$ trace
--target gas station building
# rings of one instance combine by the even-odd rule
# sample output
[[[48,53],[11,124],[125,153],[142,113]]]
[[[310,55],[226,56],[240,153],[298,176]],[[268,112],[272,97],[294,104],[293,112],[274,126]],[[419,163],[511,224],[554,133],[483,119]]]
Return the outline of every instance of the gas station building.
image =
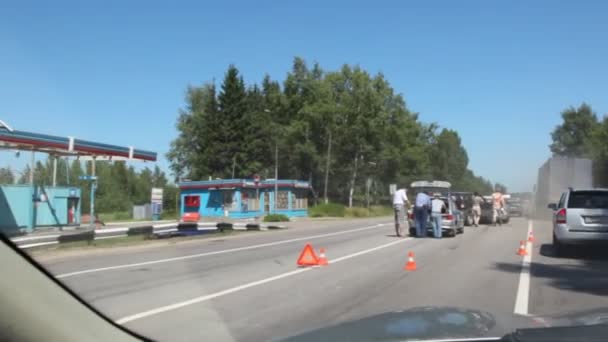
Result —
[[[81,189],[69,186],[59,187],[52,184],[34,184],[34,174],[35,152],[47,154],[55,159],[54,169],[56,172],[56,158],[62,157],[73,158],[82,161],[93,161],[91,174],[83,178],[89,180],[91,188],[91,216],[94,217],[94,197],[96,185],[95,166],[95,161],[156,161],[156,153],[138,149],[83,140],[70,137],[62,137],[15,130],[0,120],[0,149],[7,151],[31,151],[31,158],[29,184],[11,185],[0,185],[0,231],[8,235],[30,232],[39,227],[59,227],[80,225],[81,209]],[[52,182],[55,183],[55,171]]]
[[[308,182],[295,180],[270,180],[256,181],[252,179],[227,179],[223,180],[193,181],[179,183],[181,202],[181,217],[188,216],[194,216],[195,220],[201,217],[253,218],[270,214],[283,214],[289,217],[299,217],[308,215],[308,192],[310,187]]]

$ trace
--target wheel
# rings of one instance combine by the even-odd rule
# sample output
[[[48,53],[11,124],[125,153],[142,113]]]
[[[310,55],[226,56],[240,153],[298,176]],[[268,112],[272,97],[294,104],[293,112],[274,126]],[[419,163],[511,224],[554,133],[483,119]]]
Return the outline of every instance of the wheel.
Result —
[[[457,230],[456,229],[452,229],[448,232],[448,236],[451,237],[455,237],[457,233]]]
[[[564,256],[565,252],[566,252],[565,247],[557,238],[555,234],[556,233],[553,233],[552,240],[552,245],[555,256],[559,257]]]
[[[465,218],[465,220],[464,225],[467,226],[471,226],[471,222],[472,222],[471,218],[467,215]]]

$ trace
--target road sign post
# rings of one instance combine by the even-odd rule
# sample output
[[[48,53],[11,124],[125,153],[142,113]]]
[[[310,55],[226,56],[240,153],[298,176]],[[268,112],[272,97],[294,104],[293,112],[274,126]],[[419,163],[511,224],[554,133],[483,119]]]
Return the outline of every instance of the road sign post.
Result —
[[[151,198],[152,216],[152,220],[156,221],[160,220],[162,211],[163,193],[163,189],[161,188],[152,188],[151,193]]]

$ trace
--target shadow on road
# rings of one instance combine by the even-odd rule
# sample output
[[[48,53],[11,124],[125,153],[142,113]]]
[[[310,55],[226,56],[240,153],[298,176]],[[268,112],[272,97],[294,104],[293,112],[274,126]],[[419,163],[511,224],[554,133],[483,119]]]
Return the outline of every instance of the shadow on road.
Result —
[[[532,262],[530,269],[530,276],[534,279],[544,279],[548,281],[547,285],[562,290],[585,293],[602,296],[608,296],[608,250],[604,247],[603,249],[597,248],[586,248],[572,251],[575,259],[575,263],[568,262],[566,258],[556,260],[564,262],[555,264]],[[503,263],[499,262],[494,264],[494,268],[505,272],[520,273],[523,266],[519,263]],[[541,246],[540,251],[541,255],[554,258],[554,253],[551,245],[546,244]]]
[[[608,245],[570,246],[564,250],[562,254],[558,256],[555,252],[552,244],[542,244],[540,247],[539,253],[543,256],[547,257],[565,259],[596,260],[608,260]]]

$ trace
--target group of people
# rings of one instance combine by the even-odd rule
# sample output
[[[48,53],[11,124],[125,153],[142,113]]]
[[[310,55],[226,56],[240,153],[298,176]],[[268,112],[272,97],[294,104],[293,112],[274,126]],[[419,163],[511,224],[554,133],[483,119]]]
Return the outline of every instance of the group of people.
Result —
[[[421,191],[416,196],[413,209],[415,229],[417,237],[423,237],[427,235],[426,228],[427,223],[430,218],[433,228],[433,236],[436,238],[442,238],[442,215],[448,211],[446,204],[439,193],[432,194],[429,192]],[[393,198],[393,203],[397,235],[404,231],[409,231],[409,226],[406,215],[409,204],[406,190],[402,188],[395,191]],[[502,213],[505,209],[505,198],[498,187],[492,195],[492,204],[493,212],[492,223],[495,225],[502,225],[501,219]],[[473,220],[472,225],[478,228],[482,212],[482,204],[487,203],[486,199],[477,192],[475,192],[472,199],[471,208],[472,216]],[[458,211],[462,209],[462,197],[457,205],[452,211]]]
[[[441,224],[443,213],[447,212],[447,207],[444,201],[440,197],[440,193],[435,193],[432,197],[430,192],[421,192],[416,195],[414,210],[414,220],[417,237],[421,237],[426,236],[426,224],[429,219],[429,212],[433,228],[433,234],[435,238],[442,238],[442,232]],[[394,192],[393,203],[395,214],[395,222],[397,234],[401,231],[400,224],[404,227],[403,231],[409,231],[409,225],[406,218],[408,200],[406,190],[402,188]]]

